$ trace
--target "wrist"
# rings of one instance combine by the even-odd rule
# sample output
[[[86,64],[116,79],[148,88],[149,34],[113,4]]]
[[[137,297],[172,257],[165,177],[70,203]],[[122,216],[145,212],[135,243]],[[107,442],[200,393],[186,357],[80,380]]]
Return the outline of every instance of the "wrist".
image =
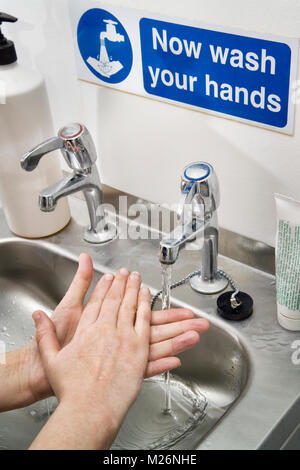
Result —
[[[53,395],[53,392],[45,374],[38,349],[35,339],[34,339],[19,351],[21,357],[19,373],[23,378],[22,383],[23,387],[26,391],[31,400],[29,404],[45,399]]]
[[[73,399],[72,401],[66,400],[61,401],[53,414],[32,445],[30,450],[108,450],[111,446],[118,432],[121,422],[117,419],[115,419],[114,414],[109,411],[107,407],[99,407],[95,408],[85,401],[84,402]]]
[[[10,352],[6,354],[6,358],[5,364],[1,365],[0,370],[0,382],[5,383],[5,387],[1,387],[0,392],[0,411],[7,411],[23,407],[32,403],[32,392],[29,386],[28,379],[26,372],[28,356],[22,348],[21,350]]]
[[[115,436],[119,430],[126,415],[121,415],[118,410],[111,408],[107,400],[100,395],[98,395],[96,400],[86,396],[84,399],[78,398],[62,400],[59,404],[58,408],[65,414],[73,417],[73,420],[78,422],[85,422],[86,424],[87,431],[94,435],[96,440],[102,440],[101,429],[110,436]]]
[[[5,364],[0,365],[0,383],[5,383],[5,387],[0,387],[0,412],[21,408],[28,406],[36,402],[52,395],[52,391],[45,376],[35,341],[33,341],[21,349],[6,354],[5,359]]]

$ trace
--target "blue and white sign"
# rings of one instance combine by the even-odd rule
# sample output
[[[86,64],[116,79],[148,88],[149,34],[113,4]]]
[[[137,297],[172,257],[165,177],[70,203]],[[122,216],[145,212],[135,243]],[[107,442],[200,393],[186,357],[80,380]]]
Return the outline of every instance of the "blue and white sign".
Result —
[[[77,30],[77,35],[78,45],[82,58],[89,69],[94,75],[102,81],[112,84],[119,83],[125,80],[128,76],[131,70],[133,61],[133,54],[130,40],[124,27],[114,15],[105,10],[97,8],[93,8],[85,12],[80,19]]]
[[[178,20],[162,18],[131,9],[125,9],[90,0],[70,0],[70,7],[79,79],[87,81],[196,110],[290,134],[293,133],[294,118],[293,85],[296,80],[298,49],[298,39],[278,37],[204,25],[189,25]]]
[[[287,126],[290,78],[291,50],[289,46],[283,43],[236,35],[143,18],[140,22],[141,44],[143,64],[143,74],[145,90],[150,94],[187,104],[282,128]]]

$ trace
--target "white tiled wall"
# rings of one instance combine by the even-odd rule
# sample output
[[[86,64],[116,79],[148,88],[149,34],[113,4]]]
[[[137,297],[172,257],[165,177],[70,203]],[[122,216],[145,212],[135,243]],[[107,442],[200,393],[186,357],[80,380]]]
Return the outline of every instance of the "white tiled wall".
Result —
[[[46,77],[56,129],[71,120],[83,120],[95,135],[100,155],[100,164],[104,182],[134,194],[158,202],[176,202],[179,195],[179,179],[183,166],[191,161],[206,160],[214,165],[219,176],[222,194],[222,202],[219,212],[220,224],[225,228],[273,245],[275,236],[275,212],[273,193],[278,192],[300,199],[300,125],[298,108],[296,112],[295,135],[291,137],[239,123],[99,87],[77,83],[71,33],[69,21],[67,0],[1,0],[1,9],[20,17],[19,25],[7,25],[11,37],[15,39],[21,60],[36,65]],[[184,18],[195,18],[210,23],[238,27],[242,29],[296,37],[300,36],[300,0],[121,0],[109,0],[106,4],[117,4]]]

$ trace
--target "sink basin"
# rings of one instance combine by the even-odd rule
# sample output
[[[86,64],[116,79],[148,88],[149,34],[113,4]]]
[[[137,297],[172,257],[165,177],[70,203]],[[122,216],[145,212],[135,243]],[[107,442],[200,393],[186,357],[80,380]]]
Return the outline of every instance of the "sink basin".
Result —
[[[34,310],[41,309],[50,313],[62,298],[77,268],[77,262],[68,253],[61,250],[56,245],[38,241],[34,242],[15,239],[11,239],[0,242],[0,341],[5,342],[8,351],[16,349],[26,344],[35,332],[31,316]],[[247,352],[237,336],[229,329],[224,328],[212,318],[211,327],[207,333],[203,334],[199,344],[192,350],[181,354],[182,367],[176,371],[172,379],[175,382],[181,382],[205,403],[201,419],[195,428],[183,439],[178,442],[174,448],[183,449],[195,449],[207,434],[238,399],[245,388],[249,373],[249,364]],[[56,400],[52,398],[21,410],[0,414],[0,449],[26,449],[44,424],[56,405]],[[134,407],[128,418],[134,427]],[[95,274],[94,285],[102,274],[100,268]],[[140,400],[141,405],[147,407],[147,403]],[[201,311],[195,311],[196,315],[201,315]]]

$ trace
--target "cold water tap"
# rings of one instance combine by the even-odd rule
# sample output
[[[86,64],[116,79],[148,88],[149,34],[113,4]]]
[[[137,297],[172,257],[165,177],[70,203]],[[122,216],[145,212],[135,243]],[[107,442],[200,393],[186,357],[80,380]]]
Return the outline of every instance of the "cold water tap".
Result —
[[[196,237],[200,237],[202,242],[200,268],[201,274],[193,277],[190,282],[193,289],[201,293],[210,294],[216,293],[223,290],[227,287],[228,281],[219,274],[217,262],[218,256],[218,238],[219,234],[217,212],[220,202],[220,194],[219,185],[216,173],[210,164],[203,162],[196,162],[187,166],[184,170],[181,182],[181,190],[182,196],[179,204],[178,213],[178,225],[172,233],[160,243],[160,262],[163,264],[174,264],[178,257],[180,248],[184,246],[186,242],[193,241]]]

